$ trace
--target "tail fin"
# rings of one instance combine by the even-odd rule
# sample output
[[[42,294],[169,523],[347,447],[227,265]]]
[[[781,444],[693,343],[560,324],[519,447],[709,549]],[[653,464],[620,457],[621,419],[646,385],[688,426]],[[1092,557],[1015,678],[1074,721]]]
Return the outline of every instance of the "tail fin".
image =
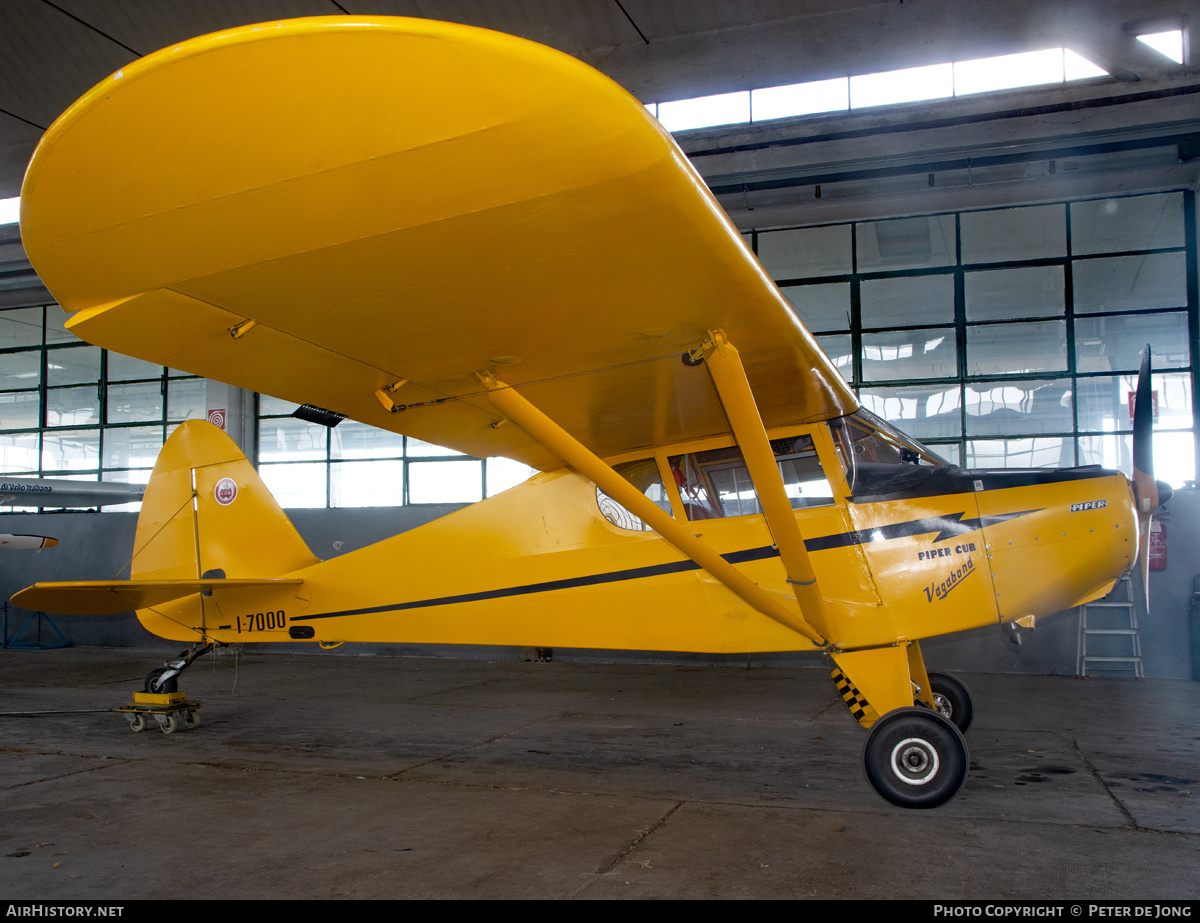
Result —
[[[204,421],[193,420],[182,423],[163,446],[147,486],[137,527],[130,576],[132,580],[177,579],[192,580],[203,577],[254,578],[275,577],[318,562],[241,451],[220,429]]]

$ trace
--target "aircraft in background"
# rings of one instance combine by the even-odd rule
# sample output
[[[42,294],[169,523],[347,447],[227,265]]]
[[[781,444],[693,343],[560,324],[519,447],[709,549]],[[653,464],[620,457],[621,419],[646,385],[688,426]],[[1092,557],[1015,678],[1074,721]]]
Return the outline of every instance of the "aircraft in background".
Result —
[[[140,502],[145,491],[144,485],[103,482],[92,482],[63,479],[42,479],[11,477],[0,475],[0,507],[76,508],[101,506]]]
[[[966,777],[971,698],[955,678],[926,672],[920,639],[1049,613],[1101,597],[1134,565],[1142,526],[1161,502],[1149,457],[1148,356],[1138,388],[1134,480],[1098,467],[990,471],[958,469],[861,408],[669,135],[634,97],[574,58],[505,34],[418,19],[329,17],[261,24],[185,41],[127,66],[85,95],[47,131],[28,170],[22,195],[22,236],[31,261],[82,339],[126,354],[321,409],[477,456],[506,455],[542,470],[527,483],[419,528],[325,562],[312,555],[238,448],[204,422],[184,422],[164,445],[142,502],[130,580],[40,584],[15,595],[17,605],[64,613],[136,611],[147,630],[193,647],[147,679],[148,692],[170,689],[182,669],[215,645],[261,641],[436,643],[720,652],[824,650],[850,712],[866,729],[866,775],[883,798],[905,807],[936,807],[955,795]]]
[[[30,550],[39,551],[45,548],[57,546],[59,542],[55,538],[37,535],[0,533],[0,550],[8,551],[15,550]]]

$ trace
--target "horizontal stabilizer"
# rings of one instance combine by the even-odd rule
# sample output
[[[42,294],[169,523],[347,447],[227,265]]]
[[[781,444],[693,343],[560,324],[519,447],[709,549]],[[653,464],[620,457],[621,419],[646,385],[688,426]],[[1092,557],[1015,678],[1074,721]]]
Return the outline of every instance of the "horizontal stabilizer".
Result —
[[[116,581],[87,581],[39,583],[20,591],[12,597],[12,603],[27,610],[69,615],[109,615],[158,606],[199,592],[210,593],[215,590],[263,587],[302,584],[299,578],[251,579],[230,578],[220,579]]]

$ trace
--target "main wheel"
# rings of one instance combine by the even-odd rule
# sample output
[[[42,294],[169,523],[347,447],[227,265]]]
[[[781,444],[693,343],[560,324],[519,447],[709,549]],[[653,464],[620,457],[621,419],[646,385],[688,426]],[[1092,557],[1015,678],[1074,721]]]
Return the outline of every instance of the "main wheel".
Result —
[[[950,720],[964,735],[972,723],[973,716],[973,707],[969,692],[964,684],[953,676],[940,673],[930,673],[929,678],[935,705],[939,713]]]
[[[160,688],[155,688],[155,684],[162,675],[167,672],[166,668],[159,668],[152,671],[147,675],[144,686],[144,691],[148,693],[172,693],[177,691],[178,687],[178,675],[174,676],[163,682]]]
[[[868,779],[877,792],[886,800],[901,807],[930,808],[943,804],[955,795],[965,780],[969,765],[969,757],[965,740],[951,721],[927,709],[911,707],[898,709],[879,719],[871,729],[864,748],[864,764]]]

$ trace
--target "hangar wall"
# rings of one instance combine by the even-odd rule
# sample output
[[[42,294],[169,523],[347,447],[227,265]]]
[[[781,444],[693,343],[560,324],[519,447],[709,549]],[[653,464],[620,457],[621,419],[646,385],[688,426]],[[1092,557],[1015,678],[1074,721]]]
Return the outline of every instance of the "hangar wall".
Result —
[[[0,515],[0,532],[48,534],[59,539],[61,545],[40,552],[24,551],[5,552],[0,568],[0,598],[7,600],[16,591],[37,581],[76,579],[110,579],[123,572],[133,546],[136,513],[10,513]],[[1141,642],[1146,676],[1192,678],[1188,619],[1193,580],[1200,572],[1195,550],[1200,547],[1200,490],[1181,490],[1171,500],[1164,518],[1168,532],[1168,569],[1151,574],[1150,617],[1140,611]],[[1022,644],[1012,644],[1008,628],[981,629],[921,642],[928,662],[933,669],[1075,675],[1079,613],[1070,610],[1042,620],[1033,631],[1021,630]],[[314,553],[323,559],[346,553],[448,514],[459,505],[392,508],[289,510],[289,516]],[[147,633],[132,615],[97,617],[53,616],[53,621],[72,644],[177,649],[179,644],[162,640]],[[438,647],[414,645],[347,645],[340,653],[414,654],[428,656],[467,656],[512,658],[520,654],[516,649]],[[662,660],[721,663],[746,661],[742,655],[725,657],[702,655],[557,650],[558,660]],[[824,669],[826,660],[818,654],[775,654],[750,657],[752,663],[791,662]],[[13,638],[33,614],[15,608],[8,613],[8,632]],[[289,651],[316,652],[314,645],[288,645]],[[34,639],[36,625],[21,635],[22,640]]]
[[[797,228],[820,228],[1058,203],[1095,202],[1111,197],[1187,193],[1191,243],[1184,249],[1185,303],[1160,308],[1177,314],[1167,339],[1186,338],[1185,359],[1170,370],[1188,377],[1184,431],[1197,439],[1191,417],[1196,395],[1197,277],[1194,206],[1200,133],[1194,114],[1196,93],[1186,69],[1165,72],[1142,52],[1135,76],[847,113],[697,130],[676,137],[738,227],[752,234],[751,240]],[[827,77],[856,67],[869,70],[926,63],[930,57],[1000,53],[1032,34],[1087,33],[1119,10],[1069,28],[1054,20],[1064,12],[1059,4],[1012,4],[990,2],[964,13],[952,4],[878,5],[856,13],[856,55],[814,12],[812,21],[756,25],[755,54],[733,86],[728,79],[730,51],[716,31],[668,42],[646,40],[580,56],[604,70],[645,101]],[[118,571],[133,541],[133,514],[0,514],[0,531],[55,534],[64,544],[41,554],[9,552],[0,571],[3,597],[37,579],[109,578]],[[1142,623],[1148,674],[1187,677],[1187,603],[1200,561],[1194,557],[1197,495],[1181,490],[1171,504],[1168,570],[1152,579],[1153,617]],[[1048,619],[1019,649],[985,631],[933,641],[926,646],[932,663],[949,668],[1074,673],[1076,634],[1071,616]],[[339,538],[347,550],[428,520],[454,507],[413,506],[401,508],[294,510],[291,515],[311,546],[324,557]],[[845,337],[859,353],[857,385],[869,391],[904,387],[893,381],[874,383],[861,375],[863,338],[872,332],[862,321],[862,285],[873,281],[855,268],[845,281],[805,272],[777,277],[807,288],[843,283],[854,291],[847,330],[821,329],[829,338]],[[140,644],[152,641],[132,619],[58,619],[77,643]],[[172,388],[187,396],[191,383],[163,372],[163,426],[170,427]],[[251,450],[256,410],[244,402],[241,443]],[[10,291],[0,292],[0,306],[44,304],[43,289],[29,301]],[[1063,367],[1047,373],[1077,374],[1078,358],[1064,342]],[[970,433],[944,434],[943,443],[968,454]],[[955,323],[966,332],[965,292],[957,291]],[[1071,427],[1078,462],[1078,439],[1088,433]],[[79,347],[78,356],[92,362],[91,347]],[[1030,25],[1030,16],[1048,20],[1040,30]],[[971,387],[966,377],[954,375],[957,388]],[[928,390],[928,379],[913,379],[909,384]],[[1127,36],[1126,58],[1138,44]],[[75,385],[65,378],[49,388]],[[1068,265],[1066,255],[1047,258]],[[142,381],[130,371],[124,381]]]

